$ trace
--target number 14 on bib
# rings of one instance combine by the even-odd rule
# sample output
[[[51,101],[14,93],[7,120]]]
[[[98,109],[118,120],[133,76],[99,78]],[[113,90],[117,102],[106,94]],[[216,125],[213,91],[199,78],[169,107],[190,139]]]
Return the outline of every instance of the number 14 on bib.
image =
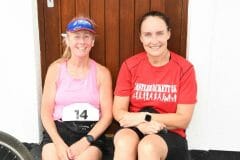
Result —
[[[65,121],[98,121],[99,119],[99,110],[95,107],[93,105],[86,103],[75,103],[64,107],[63,109],[62,116],[62,120]]]

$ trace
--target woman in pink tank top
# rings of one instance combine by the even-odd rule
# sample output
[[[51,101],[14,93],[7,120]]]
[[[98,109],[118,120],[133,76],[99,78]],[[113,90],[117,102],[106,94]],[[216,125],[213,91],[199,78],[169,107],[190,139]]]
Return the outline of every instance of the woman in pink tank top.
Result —
[[[41,117],[44,128],[42,146],[42,160],[72,160],[85,159],[83,160],[93,159],[100,160],[102,156],[102,151],[104,143],[104,132],[108,127],[112,120],[112,84],[110,72],[107,68],[97,63],[88,56],[94,44],[95,40],[95,31],[93,21],[87,18],[79,17],[69,22],[66,29],[66,35],[64,36],[66,44],[66,48],[62,58],[54,62],[49,66],[45,81],[42,99],[41,112]]]

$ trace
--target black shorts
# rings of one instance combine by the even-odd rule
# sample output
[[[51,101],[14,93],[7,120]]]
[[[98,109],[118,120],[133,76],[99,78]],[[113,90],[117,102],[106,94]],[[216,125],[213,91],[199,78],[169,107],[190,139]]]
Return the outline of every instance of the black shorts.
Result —
[[[166,133],[160,132],[156,134],[160,136],[165,140],[165,141],[168,147],[168,152],[166,160],[190,160],[190,155],[188,151],[188,149],[187,140],[179,135],[170,131],[169,131]],[[133,127],[129,128],[136,132],[140,139],[141,139],[145,136],[139,129],[135,127]]]
[[[83,137],[87,135],[85,134],[80,134],[72,131],[60,122],[59,121],[55,121],[55,124],[58,132],[61,137],[68,146],[72,145],[74,143],[79,140]],[[103,154],[104,150],[104,146],[106,139],[107,138],[103,135],[96,140],[95,141],[92,145],[98,147],[102,152]],[[43,139],[41,144],[42,148],[45,144],[49,143],[52,143],[52,141],[50,137],[46,131],[44,129],[43,134]]]

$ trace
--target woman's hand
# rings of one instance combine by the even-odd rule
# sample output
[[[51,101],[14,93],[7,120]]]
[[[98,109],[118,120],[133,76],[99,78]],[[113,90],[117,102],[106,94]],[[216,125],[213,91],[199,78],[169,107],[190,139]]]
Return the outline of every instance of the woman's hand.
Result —
[[[67,152],[68,154],[68,158],[69,156],[70,160],[74,159],[87,149],[87,148],[90,144],[89,143],[85,137],[81,138],[81,139],[70,146]]]
[[[144,118],[146,113],[142,112],[135,113],[131,113],[127,112],[129,113],[125,113],[121,119],[119,121],[121,127],[129,127],[136,126],[143,122],[144,122]]]
[[[55,144],[56,148],[57,154],[60,160],[70,160],[70,158],[68,156],[67,151],[69,147],[64,143],[60,143],[62,144]]]
[[[137,126],[138,129],[144,134],[155,134],[162,130],[163,129],[167,127],[162,123],[160,123],[156,121],[151,120],[153,121],[148,122],[144,122],[138,125]]]

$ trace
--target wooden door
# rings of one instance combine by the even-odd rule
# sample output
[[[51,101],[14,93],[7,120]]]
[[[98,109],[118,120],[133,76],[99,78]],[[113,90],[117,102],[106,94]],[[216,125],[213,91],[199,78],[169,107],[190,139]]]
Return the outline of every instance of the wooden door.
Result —
[[[81,15],[91,17],[97,25],[96,29],[97,35],[94,48],[91,53],[91,57],[100,63],[108,67],[112,74],[113,80],[113,87],[114,87],[119,68],[122,62],[127,58],[143,50],[142,46],[139,40],[138,33],[138,19],[146,12],[150,10],[158,10],[167,14],[170,18],[172,36],[169,42],[169,49],[178,53],[185,58],[186,54],[186,46],[187,24],[187,12],[188,0],[49,0],[54,2],[54,7],[50,8],[47,5],[47,0],[38,0],[38,10],[39,20],[40,38],[42,73],[42,78],[44,79],[48,66],[55,60],[61,57],[63,50],[61,33],[64,33],[67,23],[74,17]],[[111,126],[110,131],[114,130],[114,125]]]

